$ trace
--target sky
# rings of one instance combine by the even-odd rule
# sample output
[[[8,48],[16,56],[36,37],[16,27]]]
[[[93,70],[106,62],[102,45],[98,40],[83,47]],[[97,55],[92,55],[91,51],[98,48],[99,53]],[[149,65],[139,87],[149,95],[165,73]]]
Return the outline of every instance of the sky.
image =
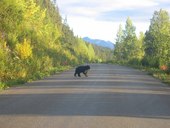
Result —
[[[63,19],[67,18],[67,22],[70,27],[73,31],[75,35],[83,38],[84,37],[89,37],[93,39],[101,39],[107,41],[115,42],[117,32],[120,24],[121,24],[124,29],[124,27],[128,16],[132,20],[133,24],[136,28],[136,33],[138,36],[141,31],[145,33],[148,29],[150,24],[150,20],[153,16],[154,11],[159,11],[160,9],[164,9],[170,13],[170,0],[56,0],[56,4],[57,4],[61,15]]]

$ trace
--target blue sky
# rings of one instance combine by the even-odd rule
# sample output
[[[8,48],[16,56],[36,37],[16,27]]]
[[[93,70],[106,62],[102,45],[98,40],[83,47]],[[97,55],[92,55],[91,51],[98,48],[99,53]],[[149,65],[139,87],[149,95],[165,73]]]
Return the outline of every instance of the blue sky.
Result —
[[[108,40],[114,42],[115,40],[117,31],[120,24],[124,27],[127,17],[130,17],[133,23],[136,28],[136,34],[138,35],[140,31],[144,32],[149,29],[148,28],[150,23],[150,19],[152,18],[154,11],[158,11],[161,9],[167,10],[170,15],[170,0],[57,0],[57,4],[59,8],[61,14],[63,18],[67,17],[67,21],[69,25],[76,35],[83,37],[87,36],[94,39],[102,39],[107,41]]]

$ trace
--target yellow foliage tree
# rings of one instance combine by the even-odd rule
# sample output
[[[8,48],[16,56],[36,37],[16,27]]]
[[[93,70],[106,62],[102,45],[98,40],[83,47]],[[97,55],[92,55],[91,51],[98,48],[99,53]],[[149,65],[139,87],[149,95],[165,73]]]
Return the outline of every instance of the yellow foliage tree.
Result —
[[[20,44],[19,43],[16,45],[16,49],[18,56],[22,59],[26,59],[32,57],[32,48],[30,42],[31,41],[29,41],[25,39],[24,38],[24,42]]]
[[[95,59],[95,52],[93,46],[90,44],[87,45],[88,49],[88,54],[90,62],[91,61]]]

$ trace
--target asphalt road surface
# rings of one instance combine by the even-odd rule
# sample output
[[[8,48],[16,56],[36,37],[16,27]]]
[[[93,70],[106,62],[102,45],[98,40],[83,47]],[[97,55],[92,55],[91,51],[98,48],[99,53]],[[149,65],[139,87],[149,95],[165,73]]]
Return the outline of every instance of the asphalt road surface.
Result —
[[[91,69],[89,72],[89,77],[82,76],[80,79],[73,76],[74,72],[74,69],[37,81],[25,84],[24,86],[14,87],[0,92],[0,128],[170,128],[170,87],[164,84],[143,72],[135,69],[116,65],[98,64],[91,64]]]

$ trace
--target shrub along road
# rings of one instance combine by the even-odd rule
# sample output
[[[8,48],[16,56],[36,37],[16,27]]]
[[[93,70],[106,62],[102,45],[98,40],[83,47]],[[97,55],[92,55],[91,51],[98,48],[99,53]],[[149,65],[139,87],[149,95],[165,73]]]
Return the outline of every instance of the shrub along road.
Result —
[[[74,77],[74,69],[34,82],[28,83],[23,86],[11,88],[0,92],[0,128],[170,128],[170,87],[164,84],[143,72],[132,68],[115,65],[103,64],[92,64],[89,72],[88,77],[83,76],[79,78]]]

